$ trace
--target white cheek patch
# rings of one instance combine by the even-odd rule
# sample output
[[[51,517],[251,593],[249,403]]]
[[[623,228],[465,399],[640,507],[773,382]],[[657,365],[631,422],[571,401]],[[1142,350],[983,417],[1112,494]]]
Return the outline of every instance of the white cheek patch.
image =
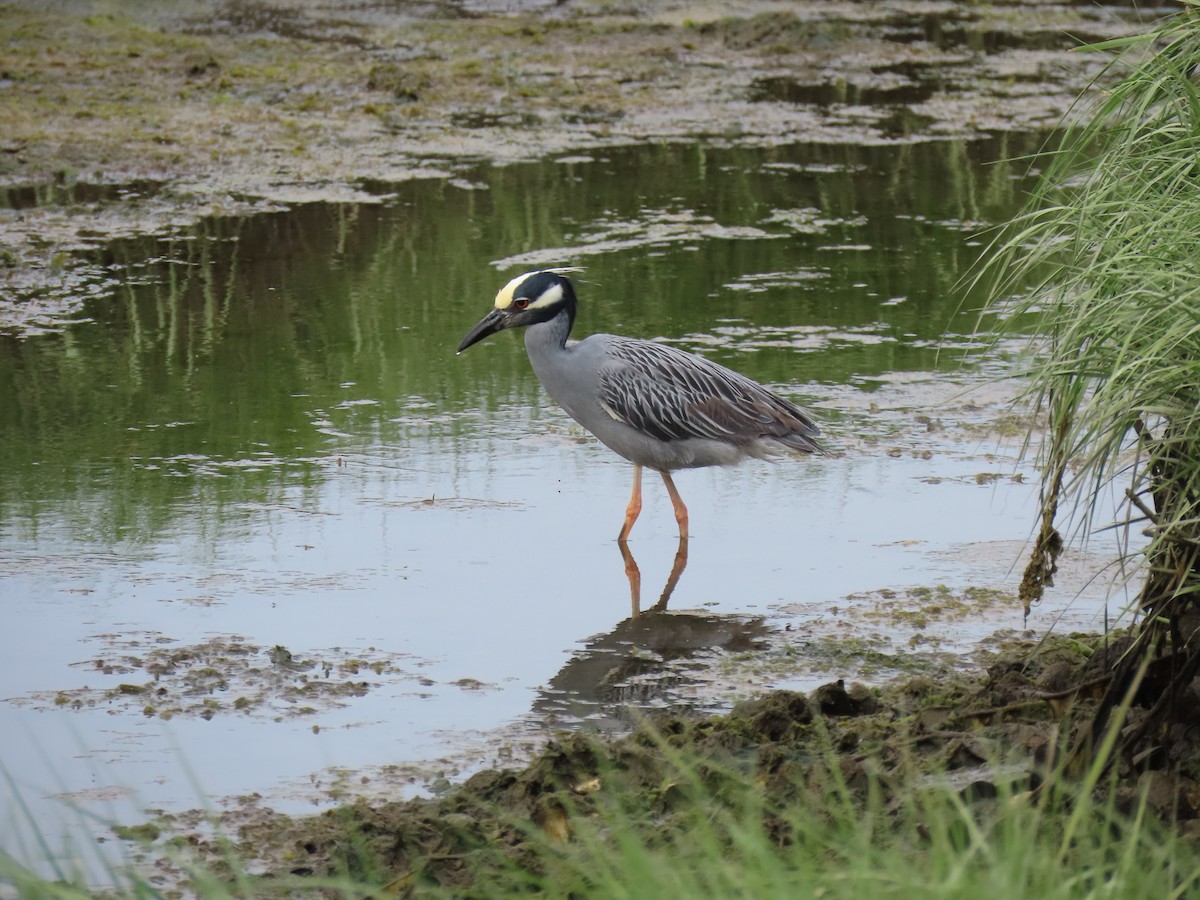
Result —
[[[501,310],[506,309],[512,305],[516,289],[528,278],[537,272],[528,272],[514,278],[503,287],[498,293],[495,299],[495,308]]]
[[[554,305],[561,300],[563,293],[563,289],[561,284],[555,283],[532,302],[529,304],[528,309],[539,309]]]

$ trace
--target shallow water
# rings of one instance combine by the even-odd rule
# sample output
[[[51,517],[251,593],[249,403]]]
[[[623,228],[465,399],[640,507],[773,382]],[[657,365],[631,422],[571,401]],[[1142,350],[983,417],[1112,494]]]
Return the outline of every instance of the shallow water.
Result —
[[[897,660],[908,652],[899,625],[848,615],[871,592],[934,585],[1016,588],[1012,567],[1032,524],[1036,478],[991,428],[1008,412],[1010,343],[989,350],[957,282],[982,249],[980,231],[1016,211],[1027,183],[1024,163],[1001,162],[1037,149],[1036,136],[867,148],[800,145],[756,151],[655,144],[533,164],[462,170],[455,179],[369,186],[378,203],[304,206],[248,219],[212,220],[171,240],[127,240],[111,246],[106,264],[121,287],[60,333],[0,339],[0,597],[7,625],[0,633],[0,713],[9,823],[19,795],[47,834],[76,819],[59,801],[136,822],[143,806],[177,809],[256,790],[278,807],[314,807],[364,778],[388,785],[504,760],[500,743],[535,736],[543,719],[612,725],[622,701],[718,708],[728,695],[710,688],[714,659],[752,656],[767,634],[791,633],[798,666],[744,684],[811,686],[855,671],[818,654],[818,641],[859,628]],[[835,456],[678,474],[693,524],[688,563],[667,608],[684,614],[630,621],[631,591],[616,542],[632,471],[545,400],[515,337],[501,334],[457,358],[452,350],[504,282],[523,270],[554,264],[581,264],[579,334],[606,330],[668,341],[730,365],[816,411]],[[643,574],[642,607],[653,605],[676,557],[675,523],[657,478],[647,478],[646,507],[629,544]],[[992,631],[1024,627],[1013,602],[932,629],[938,649],[965,653]],[[1102,627],[1105,577],[1080,600],[1068,589],[1036,611],[1030,626]],[[216,672],[165,698],[157,687],[206,666]],[[1084,559],[1078,583],[1096,573]]]

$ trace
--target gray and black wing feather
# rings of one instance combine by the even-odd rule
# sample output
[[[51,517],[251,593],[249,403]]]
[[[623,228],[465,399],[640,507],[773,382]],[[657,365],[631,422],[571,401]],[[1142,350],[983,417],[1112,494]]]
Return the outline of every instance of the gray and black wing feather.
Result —
[[[801,452],[821,452],[818,427],[805,411],[772,393],[750,379],[706,359],[667,345],[613,336],[599,374],[601,404],[612,417],[656,439],[668,442],[702,437],[748,448],[769,439]]]

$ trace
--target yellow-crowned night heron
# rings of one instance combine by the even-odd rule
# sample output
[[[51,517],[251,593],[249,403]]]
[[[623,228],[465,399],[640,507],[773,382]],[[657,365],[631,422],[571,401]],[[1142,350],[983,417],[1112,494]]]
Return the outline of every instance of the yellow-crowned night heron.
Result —
[[[608,447],[634,464],[633,492],[618,540],[624,543],[641,509],[641,474],[644,466],[660,472],[673,503],[681,540],[688,538],[688,513],[669,473],[674,469],[734,464],[749,456],[764,458],[781,448],[808,453],[819,452],[818,429],[808,413],[743,376],[709,360],[661,343],[598,333],[579,341],[567,341],[576,315],[577,297],[565,269],[549,269],[519,275],[498,291],[493,308],[459,343],[458,353],[493,333],[509,328],[526,327],[524,342],[535,373],[548,394],[573,418]]]

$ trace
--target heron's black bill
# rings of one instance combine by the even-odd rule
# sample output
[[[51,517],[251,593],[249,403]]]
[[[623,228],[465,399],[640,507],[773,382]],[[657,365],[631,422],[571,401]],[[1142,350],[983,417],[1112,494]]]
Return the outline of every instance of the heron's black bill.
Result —
[[[456,353],[460,353],[472,345],[501,330],[506,327],[506,316],[504,312],[494,308],[478,323],[470,330],[457,347]]]

